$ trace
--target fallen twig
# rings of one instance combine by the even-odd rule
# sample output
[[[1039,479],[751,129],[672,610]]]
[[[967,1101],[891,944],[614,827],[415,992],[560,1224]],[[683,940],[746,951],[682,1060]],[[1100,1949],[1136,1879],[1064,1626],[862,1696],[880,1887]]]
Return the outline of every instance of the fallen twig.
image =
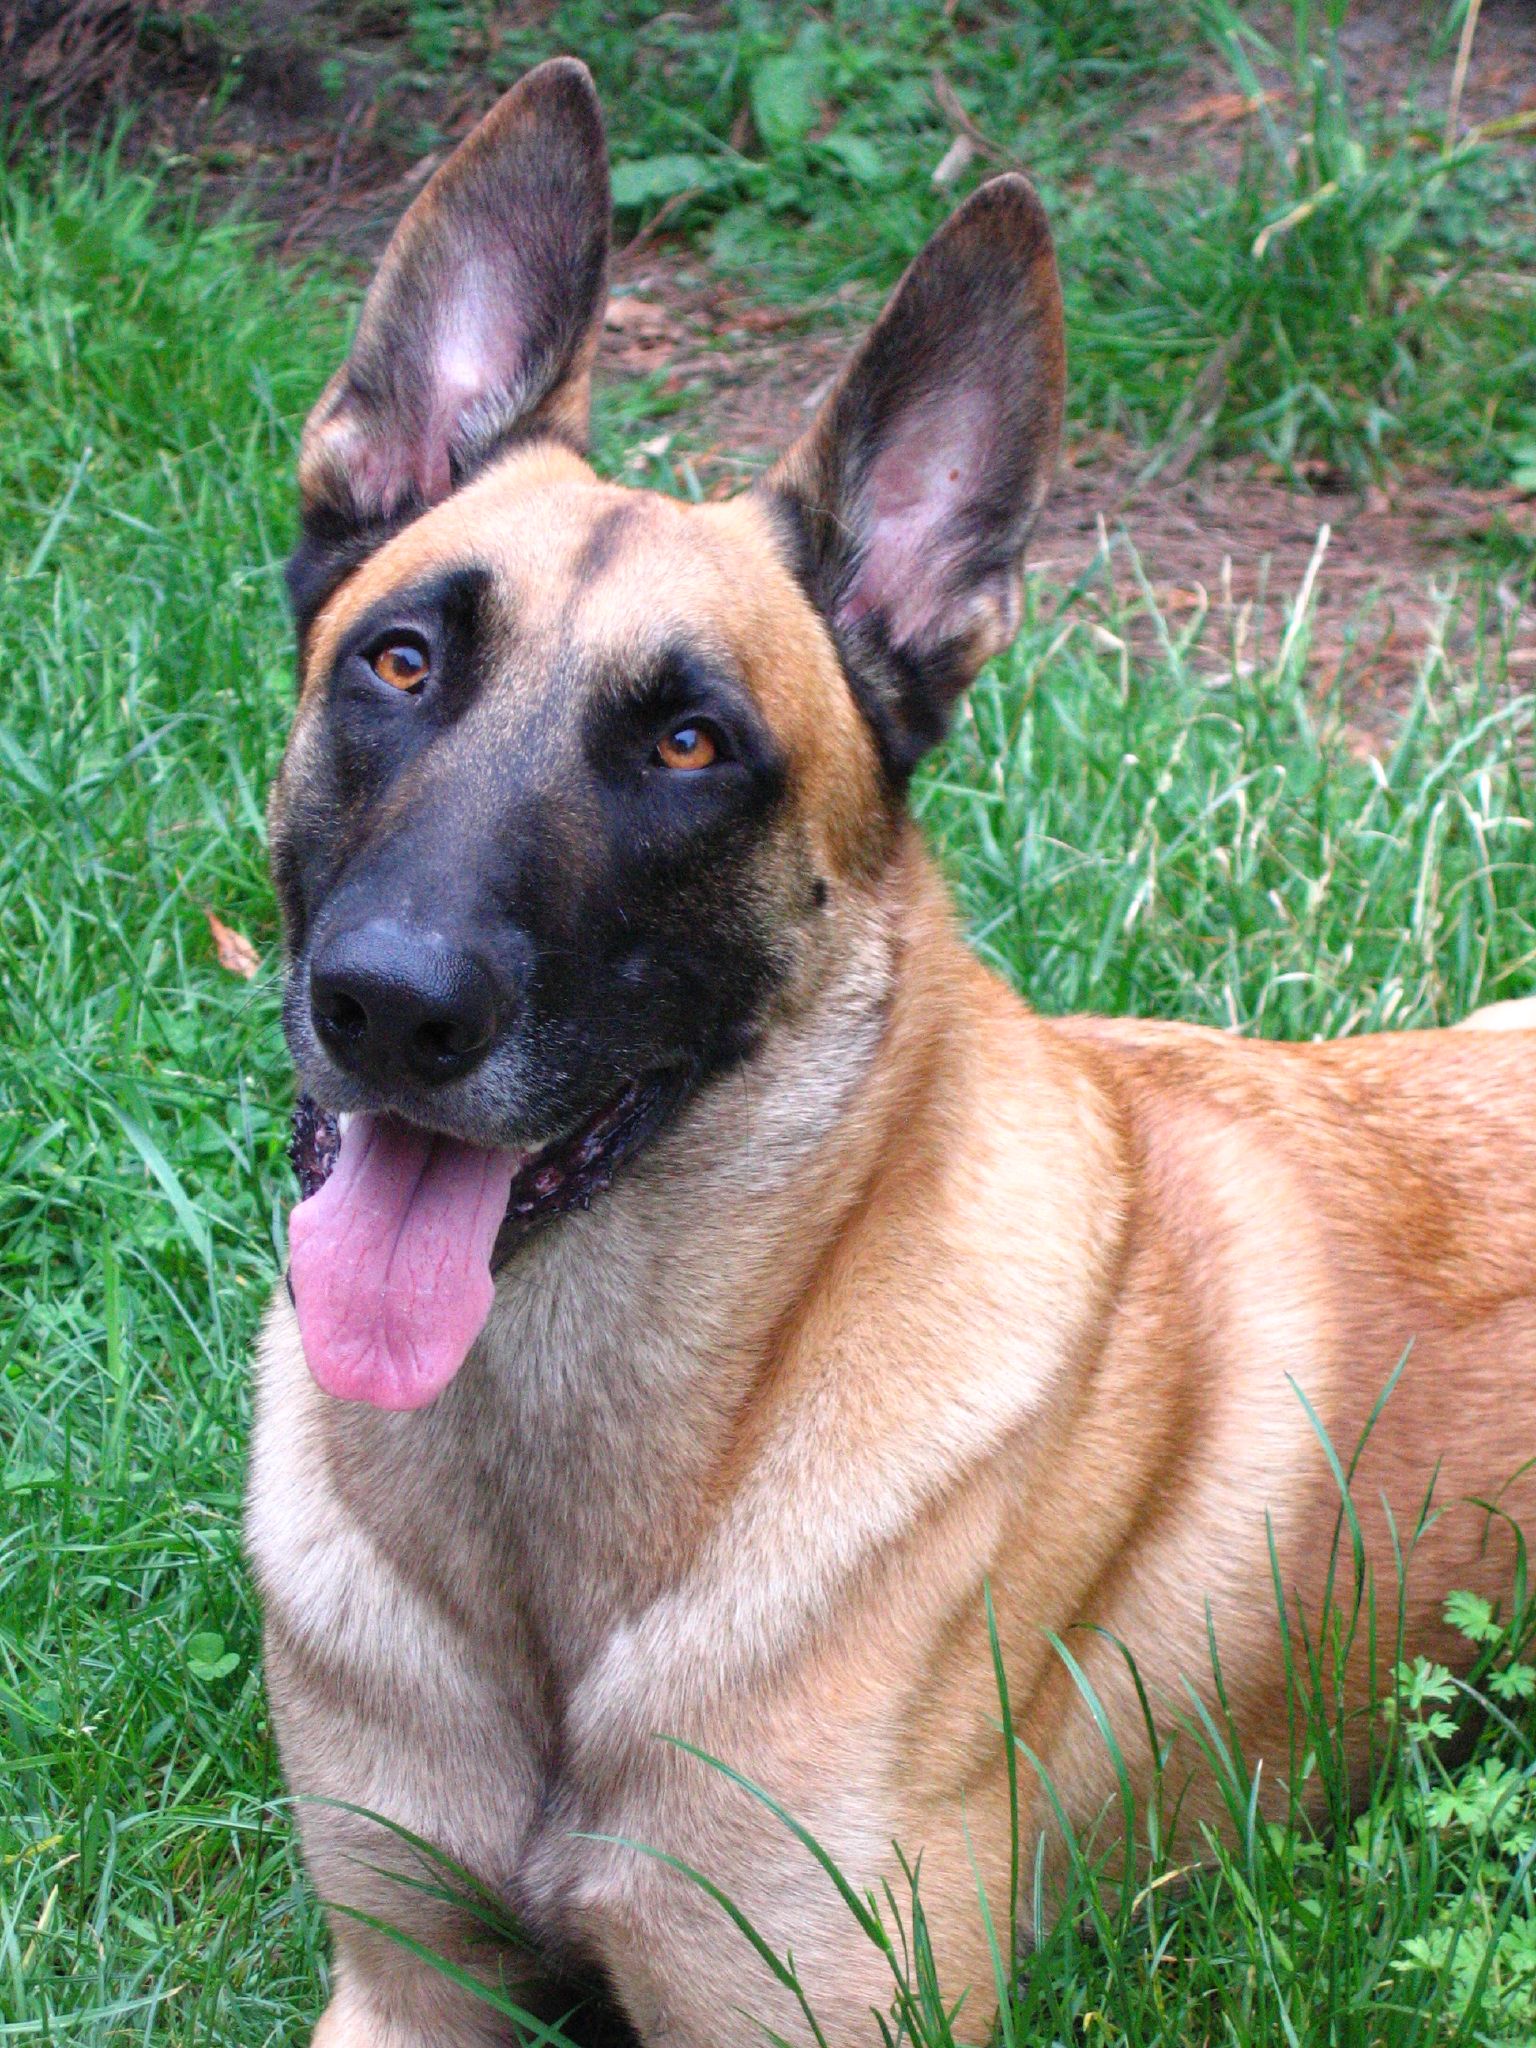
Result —
[[[1442,153],[1449,155],[1454,146],[1459,125],[1461,102],[1482,0],[1469,0],[1457,52],[1448,102]]]
[[[936,67],[931,75],[931,88],[936,103],[957,137],[963,138],[977,155],[1003,168],[1021,172],[1025,170],[1024,164],[1009,151],[991,140],[980,128],[962,104],[948,80]]]

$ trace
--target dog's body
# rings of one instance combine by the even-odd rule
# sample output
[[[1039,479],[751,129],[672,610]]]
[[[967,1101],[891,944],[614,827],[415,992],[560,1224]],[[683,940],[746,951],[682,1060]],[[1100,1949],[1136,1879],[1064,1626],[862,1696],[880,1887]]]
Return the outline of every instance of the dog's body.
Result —
[[[899,800],[901,779],[969,673],[1012,634],[1022,533],[1047,477],[1060,401],[1059,309],[1039,210],[1017,180],[984,188],[929,249],[812,435],[759,492],[693,509],[601,484],[565,444],[583,392],[601,283],[571,233],[554,282],[588,281],[547,362],[484,398],[485,297],[422,343],[496,444],[483,462],[431,446],[445,403],[395,388],[366,350],[424,316],[412,266],[472,244],[488,185],[517,190],[522,135],[590,119],[576,70],[536,72],[488,122],[478,157],[401,230],[353,354],[306,440],[305,693],[272,819],[295,977],[289,1020],[302,1073],[333,1105],[429,1126],[470,1162],[581,1124],[608,1143],[599,1098],[646,1070],[683,1074],[596,1200],[504,1249],[488,1320],[459,1370],[431,1347],[385,1366],[319,1288],[311,1225],[263,1339],[249,1532],[266,1606],[271,1700],[292,1788],[337,1802],[302,1809],[306,1849],[323,1895],[403,1930],[542,2011],[596,1970],[648,2048],[718,2048],[753,2037],[745,2011],[801,2042],[805,2021],[720,1910],[643,1843],[700,1869],[794,1965],[832,2048],[873,2040],[890,1975],[802,1844],[731,1779],[657,1737],[678,1736],[755,1780],[815,1835],[860,1890],[900,1878],[892,1843],[916,1858],[941,1981],[982,2039],[996,1992],[976,1887],[1007,1909],[1009,1788],[983,1601],[991,1588],[1015,1725],[1080,1823],[1116,1794],[1113,1762],[1047,1632],[1101,1624],[1073,1641],[1145,1794],[1154,1769],[1120,1638],[1161,1714],[1212,1682],[1208,1609],[1243,1750],[1279,1779],[1292,1762],[1270,1546],[1299,1615],[1320,1611],[1340,1506],[1318,1425],[1347,1458],[1406,1352],[1353,1484],[1380,1593],[1435,1495],[1407,1575],[1406,1648],[1452,1657],[1440,1605],[1451,1588],[1506,1592],[1513,1549],[1488,1497],[1519,1521],[1536,1508],[1527,1370],[1536,1352],[1536,1157],[1524,1034],[1423,1033],[1306,1047],[1259,1045],[1188,1027],[1034,1017],[967,954]],[[343,1915],[324,2048],[455,2048],[513,2038],[497,2012],[382,1935]],[[494,936],[473,941],[496,991],[487,1022],[433,996],[431,1042],[387,1040],[379,988],[419,993],[437,966],[398,966],[402,922],[440,938],[470,896],[527,936],[513,1004]],[[382,1815],[453,1856],[519,1916],[538,1954],[488,1953],[470,1916],[381,1872],[422,1870],[354,1807]],[[657,664],[688,679],[643,775],[612,734],[613,703]],[[962,336],[952,378],[927,375],[922,345],[934,309],[1004,329],[984,394]],[[518,217],[521,292],[538,289],[548,197]],[[1044,1796],[1024,1772],[1026,1854],[1047,1827]],[[388,926],[389,962],[356,967],[358,936]],[[1182,1825],[1214,1813],[1214,1788],[1195,1771]],[[462,617],[440,593],[468,564],[476,581]],[[617,889],[622,938],[590,936]],[[376,692],[422,663],[409,705]],[[364,1395],[335,1401],[309,1369]],[[1389,1666],[1398,1616],[1377,1621]]]

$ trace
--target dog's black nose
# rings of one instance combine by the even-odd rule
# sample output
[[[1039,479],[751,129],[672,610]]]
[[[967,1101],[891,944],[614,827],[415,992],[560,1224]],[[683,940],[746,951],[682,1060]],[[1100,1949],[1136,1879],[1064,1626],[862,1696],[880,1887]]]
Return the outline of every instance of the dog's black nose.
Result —
[[[496,989],[488,970],[470,953],[434,932],[414,930],[386,918],[328,935],[317,948],[310,972],[310,1000],[315,1027],[329,1055],[349,1071],[380,1082],[407,1077],[426,1084],[446,1083],[471,1071],[487,1053],[498,1027]]]

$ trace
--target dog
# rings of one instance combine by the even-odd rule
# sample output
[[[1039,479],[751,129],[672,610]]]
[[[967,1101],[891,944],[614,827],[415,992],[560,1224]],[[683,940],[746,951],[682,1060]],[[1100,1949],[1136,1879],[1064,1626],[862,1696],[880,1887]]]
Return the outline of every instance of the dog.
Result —
[[[704,1751],[777,1801],[867,1895],[917,1858],[937,1981],[981,2041],[999,1997],[977,1889],[1003,1912],[1013,1836],[988,1599],[1016,1731],[1079,1827],[1119,1805],[1115,1762],[1051,1635],[1067,1631],[1142,1800],[1159,1767],[1121,1643],[1134,1652],[1187,1833],[1222,1822],[1219,1793],[1174,1725],[1186,1685],[1212,1703],[1215,1637],[1232,1732],[1273,1793],[1291,1754],[1274,1570],[1297,1614],[1320,1614],[1342,1510],[1321,1433],[1347,1458],[1384,1644],[1456,1661],[1441,1602],[1452,1588],[1506,1596],[1536,1437],[1536,1140],[1526,1028],[1271,1045],[1170,1023],[1035,1016],[968,952],[903,795],[976,671],[1015,637],[1027,534],[1056,464],[1065,383],[1061,297],[1048,222],[1023,177],[981,184],[920,253],[801,441],[738,497],[697,506],[600,480],[584,459],[590,376],[606,301],[609,205],[602,118],[584,67],[560,58],[527,74],[436,173],[404,216],[301,445],[302,536],[290,569],[302,687],[269,818],[286,947],[285,1028],[306,1103],[308,1187],[260,1344],[247,1539],[264,1604],[267,1686],[310,1872],[333,1913],[334,1977],[318,2048],[463,2048],[518,2039],[507,2005],[549,2017],[600,1985],[619,2038],[669,2048],[811,2038],[798,1999],[678,1863],[708,1879],[792,1965],[829,2048],[875,2041],[892,1979],[801,1839]],[[1025,1870],[1061,1868],[1046,1792],[1020,1771]],[[525,1938],[498,1946],[412,1835],[499,1904]],[[1384,1681],[1349,1669],[1354,1707]],[[1399,1602],[1391,1544],[1413,1552]]]

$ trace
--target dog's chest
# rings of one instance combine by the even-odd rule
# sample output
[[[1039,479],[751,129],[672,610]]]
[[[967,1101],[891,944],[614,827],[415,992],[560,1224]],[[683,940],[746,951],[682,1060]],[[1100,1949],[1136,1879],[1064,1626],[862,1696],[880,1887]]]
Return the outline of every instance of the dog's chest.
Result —
[[[580,1285],[563,1286],[561,1272],[536,1276],[525,1289],[504,1289],[482,1341],[477,1376],[466,1381],[459,1413],[446,1417],[433,1492],[456,1503],[450,1546],[462,1566],[467,1529],[480,1581],[475,1610],[486,1615],[510,1603],[538,1635],[538,1653],[560,1691],[577,1682],[613,1627],[647,1607],[675,1574],[707,1511],[708,1486],[730,1423],[732,1371],[717,1318],[696,1300],[682,1275],[673,1301],[658,1300],[654,1275],[637,1278],[611,1246],[598,1271],[565,1244],[545,1263],[580,1268]]]
[[[750,1274],[703,1277],[656,1258],[643,1230],[626,1228],[616,1205],[602,1228],[596,1215],[524,1249],[522,1271],[505,1273],[490,1324],[462,1376],[430,1412],[397,1417],[328,1402],[309,1381],[287,1299],[278,1296],[264,1342],[248,1533],[268,1612],[272,1658],[324,1669],[326,1710],[344,1740],[368,1700],[388,1702],[382,1733],[370,1727],[350,1798],[432,1837],[504,1889],[531,1923],[550,1926],[575,1878],[581,1852],[561,1849],[573,1830],[602,1825],[606,1791],[628,1771],[634,1731],[671,1726],[667,1672],[625,1654],[645,1616],[672,1597],[714,1509],[709,1486],[739,1405],[738,1364],[756,1318]],[[574,1727],[595,1673],[601,1673],[602,1713]]]

